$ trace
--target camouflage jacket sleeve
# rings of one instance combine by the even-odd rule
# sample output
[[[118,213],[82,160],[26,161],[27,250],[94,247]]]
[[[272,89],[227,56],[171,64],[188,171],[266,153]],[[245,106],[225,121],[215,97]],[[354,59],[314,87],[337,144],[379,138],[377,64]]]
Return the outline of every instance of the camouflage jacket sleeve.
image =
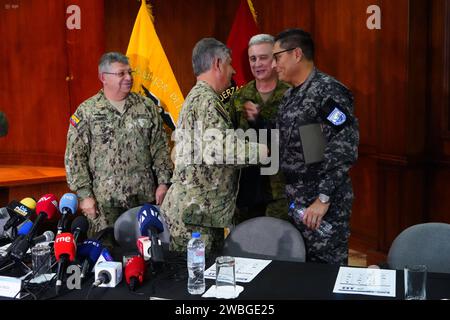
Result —
[[[167,135],[164,129],[162,119],[157,110],[154,104],[148,98],[146,101],[148,110],[152,113],[154,121],[150,139],[150,150],[153,161],[152,166],[154,172],[157,178],[157,184],[168,184],[171,178],[173,169],[173,164],[169,156],[169,149]]]
[[[92,177],[89,168],[89,155],[90,151],[89,144],[89,131],[88,120],[83,108],[88,106],[82,104],[71,117],[67,137],[67,142],[65,154],[65,165],[67,180],[70,189],[78,194],[81,199],[88,197],[93,196],[92,187]]]
[[[266,129],[273,128],[275,119],[278,111],[278,107],[285,92],[290,86],[279,80],[272,96],[265,103],[256,88],[255,81],[253,80],[236,92],[230,100],[228,108],[229,108],[232,115],[233,122],[236,124],[237,128],[241,128],[245,130],[249,128],[260,129]],[[260,106],[260,113],[258,117],[255,121],[247,121],[244,115],[244,105],[248,100]]]
[[[234,130],[228,113],[225,106],[221,103],[219,99],[210,99],[203,101],[204,106],[199,110],[203,110],[204,114],[199,117],[202,119],[204,137],[203,152],[205,163],[217,165],[226,165],[238,168],[247,166],[250,164],[256,164],[258,157],[258,145],[256,136],[248,141],[246,141],[244,134],[242,130]]]
[[[327,142],[324,153],[324,160],[320,174],[319,192],[328,195],[332,195],[337,187],[341,184],[347,175],[350,168],[357,159],[359,139],[359,128],[358,121],[354,115],[353,104],[353,97],[350,91],[338,83],[332,83],[323,88],[327,91],[321,96],[325,98],[321,101],[320,108],[323,108],[325,103],[330,99],[345,113],[346,119],[341,129],[337,127],[323,118],[323,132],[326,138]],[[328,111],[322,118],[327,117]]]

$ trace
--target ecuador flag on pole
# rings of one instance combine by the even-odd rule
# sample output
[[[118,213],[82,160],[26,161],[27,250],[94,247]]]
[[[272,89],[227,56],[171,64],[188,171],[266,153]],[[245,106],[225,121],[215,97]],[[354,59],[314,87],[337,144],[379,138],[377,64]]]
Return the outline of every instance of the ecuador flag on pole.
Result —
[[[163,119],[166,124],[173,129],[175,129],[175,124],[184,99],[166,55],[154,28],[153,19],[150,5],[146,5],[146,0],[141,0],[141,6],[136,19],[130,39],[126,55],[128,56],[132,69],[135,70],[134,81],[132,91],[149,97],[161,108],[160,112]]]

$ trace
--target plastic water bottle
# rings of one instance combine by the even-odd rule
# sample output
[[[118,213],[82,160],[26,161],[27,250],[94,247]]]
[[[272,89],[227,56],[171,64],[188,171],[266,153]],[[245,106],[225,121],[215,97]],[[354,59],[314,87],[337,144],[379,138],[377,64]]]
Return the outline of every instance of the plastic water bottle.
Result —
[[[289,209],[289,215],[293,218],[295,223],[298,225],[301,223],[303,223],[303,219],[306,208],[304,207],[299,207],[295,205],[295,202],[291,202]],[[320,226],[315,231],[321,235],[323,237],[328,237],[331,235],[332,225],[328,222],[324,220],[322,220]]]
[[[187,286],[189,294],[200,294],[204,293],[205,289],[205,280],[204,276],[205,264],[205,246],[203,242],[200,238],[201,234],[197,232],[193,232],[192,237],[189,241],[187,247],[187,258],[188,278],[188,282]]]

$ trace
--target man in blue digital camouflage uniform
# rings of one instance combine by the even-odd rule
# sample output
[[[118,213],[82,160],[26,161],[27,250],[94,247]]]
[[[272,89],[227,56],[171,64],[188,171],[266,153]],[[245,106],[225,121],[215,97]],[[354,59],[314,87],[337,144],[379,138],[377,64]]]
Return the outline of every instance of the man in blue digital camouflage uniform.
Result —
[[[306,207],[303,222],[296,225],[304,237],[307,253],[307,261],[346,265],[348,257],[348,241],[350,233],[349,223],[353,198],[353,193],[349,173],[350,168],[357,158],[357,148],[359,140],[358,122],[353,113],[353,95],[342,83],[315,68],[314,61],[314,43],[309,33],[299,29],[289,29],[277,34],[273,51],[274,63],[279,79],[291,84],[293,88],[288,90],[280,105],[277,120],[277,126],[280,131],[280,165],[286,179],[286,191],[289,201],[294,202],[297,207]],[[322,235],[316,230],[324,219],[332,225],[331,233]]]

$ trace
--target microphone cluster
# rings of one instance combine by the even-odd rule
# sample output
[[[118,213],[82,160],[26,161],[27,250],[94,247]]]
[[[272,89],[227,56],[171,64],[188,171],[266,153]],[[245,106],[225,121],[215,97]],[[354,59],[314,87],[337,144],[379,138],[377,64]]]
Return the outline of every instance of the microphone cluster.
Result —
[[[78,197],[72,193],[65,193],[59,201],[53,194],[47,194],[41,197],[37,202],[31,198],[24,198],[19,202],[13,201],[5,207],[0,209],[0,246],[8,246],[0,260],[0,270],[4,270],[1,265],[7,260],[14,266],[25,265],[29,260],[29,249],[36,244],[43,242],[53,242],[54,258],[56,265],[56,294],[60,293],[66,273],[67,268],[70,264],[77,263],[81,266],[81,279],[87,278],[88,274],[93,271],[95,275],[93,286],[114,287],[122,280],[122,263],[114,262],[108,249],[102,245],[101,238],[105,233],[101,234],[94,239],[86,239],[89,224],[85,216],[76,216],[78,207]],[[143,283],[147,268],[156,269],[164,263],[165,259],[160,236],[164,230],[158,207],[150,204],[144,204],[131,218],[136,233],[131,236],[139,254],[131,257],[124,264],[124,278],[130,290],[135,291],[137,287]],[[39,234],[39,230],[48,222],[55,223],[56,228]],[[68,225],[70,220],[73,220],[70,229]]]

